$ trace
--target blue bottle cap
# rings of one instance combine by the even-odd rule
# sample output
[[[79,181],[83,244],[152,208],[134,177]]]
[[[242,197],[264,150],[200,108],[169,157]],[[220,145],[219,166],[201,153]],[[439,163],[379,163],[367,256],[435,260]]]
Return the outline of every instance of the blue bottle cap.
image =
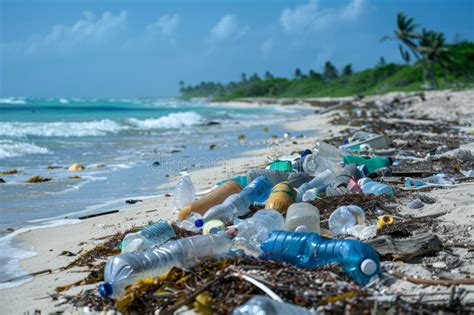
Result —
[[[200,219],[198,219],[195,221],[195,225],[197,228],[201,228],[204,224],[204,220]]]
[[[99,293],[102,297],[106,297],[112,295],[113,291],[113,288],[111,284],[107,282],[105,282],[100,284],[99,283],[98,289]]]

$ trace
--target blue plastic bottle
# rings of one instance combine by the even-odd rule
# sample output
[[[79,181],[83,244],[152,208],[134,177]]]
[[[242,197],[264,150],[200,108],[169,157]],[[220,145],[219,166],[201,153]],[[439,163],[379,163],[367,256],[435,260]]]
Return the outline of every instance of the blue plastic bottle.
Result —
[[[254,203],[263,203],[268,197],[273,186],[271,181],[266,176],[259,176],[247,185],[240,193],[229,196],[222,204],[212,207],[204,214],[203,219],[205,222],[216,219],[225,222],[230,222],[234,218],[246,214],[249,210],[249,206]]]
[[[373,276],[380,273],[380,263],[379,256],[371,246],[356,240],[330,239],[321,236],[315,233],[308,233],[281,231],[272,231],[268,239],[261,246],[262,253],[261,258],[289,262],[301,268],[310,268],[335,263],[340,264],[348,275],[356,282],[363,285],[367,284]]]
[[[361,187],[364,194],[370,194],[381,195],[394,196],[395,194],[395,190],[390,186],[386,184],[380,183],[372,180],[368,178],[364,178],[360,180],[359,181],[359,186]]]

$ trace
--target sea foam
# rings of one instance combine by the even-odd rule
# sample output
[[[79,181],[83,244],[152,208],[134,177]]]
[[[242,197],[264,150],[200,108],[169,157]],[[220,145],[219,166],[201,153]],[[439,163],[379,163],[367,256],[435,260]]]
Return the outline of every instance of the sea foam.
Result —
[[[205,120],[202,116],[194,112],[179,112],[177,113],[172,113],[166,116],[161,117],[156,119],[149,119],[141,120],[133,118],[128,119],[127,122],[135,128],[144,130],[157,129],[176,129],[184,127],[188,127],[196,125],[203,124]]]
[[[0,159],[5,158],[9,158],[27,155],[38,154],[47,154],[51,152],[46,148],[38,146],[34,144],[21,142],[17,142],[9,140],[0,140]]]

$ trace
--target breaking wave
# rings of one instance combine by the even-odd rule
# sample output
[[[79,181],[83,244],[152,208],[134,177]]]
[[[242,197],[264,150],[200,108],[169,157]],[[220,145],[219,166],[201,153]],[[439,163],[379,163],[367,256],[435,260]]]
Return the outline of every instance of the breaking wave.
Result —
[[[9,158],[27,155],[38,154],[46,154],[51,153],[47,149],[30,143],[17,142],[6,140],[0,140],[0,159],[5,158]]]

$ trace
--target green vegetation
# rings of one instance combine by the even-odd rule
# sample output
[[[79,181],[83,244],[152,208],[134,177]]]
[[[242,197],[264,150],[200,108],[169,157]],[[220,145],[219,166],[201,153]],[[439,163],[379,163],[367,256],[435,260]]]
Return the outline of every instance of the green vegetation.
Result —
[[[186,86],[184,82],[180,81],[180,90],[183,98],[204,97],[210,97],[219,100],[223,100],[248,97],[308,97],[345,96],[359,94],[367,95],[383,93],[393,91],[414,91],[428,89],[473,87],[474,83],[474,42],[465,42],[447,45],[443,34],[435,31],[424,29],[419,33],[413,18],[408,18],[404,13],[399,13],[397,17],[397,26],[393,36],[386,36],[382,40],[392,39],[400,42],[399,49],[401,55],[406,65],[387,63],[382,56],[376,66],[359,72],[353,73],[351,64],[346,65],[339,71],[335,65],[329,61],[325,63],[323,73],[319,73],[311,69],[305,74],[300,68],[296,68],[293,74],[293,79],[289,78],[276,77],[267,70],[262,79],[255,73],[249,77],[242,72],[240,81],[226,84],[211,82],[202,82],[194,86]],[[409,62],[413,59],[414,63]]]

